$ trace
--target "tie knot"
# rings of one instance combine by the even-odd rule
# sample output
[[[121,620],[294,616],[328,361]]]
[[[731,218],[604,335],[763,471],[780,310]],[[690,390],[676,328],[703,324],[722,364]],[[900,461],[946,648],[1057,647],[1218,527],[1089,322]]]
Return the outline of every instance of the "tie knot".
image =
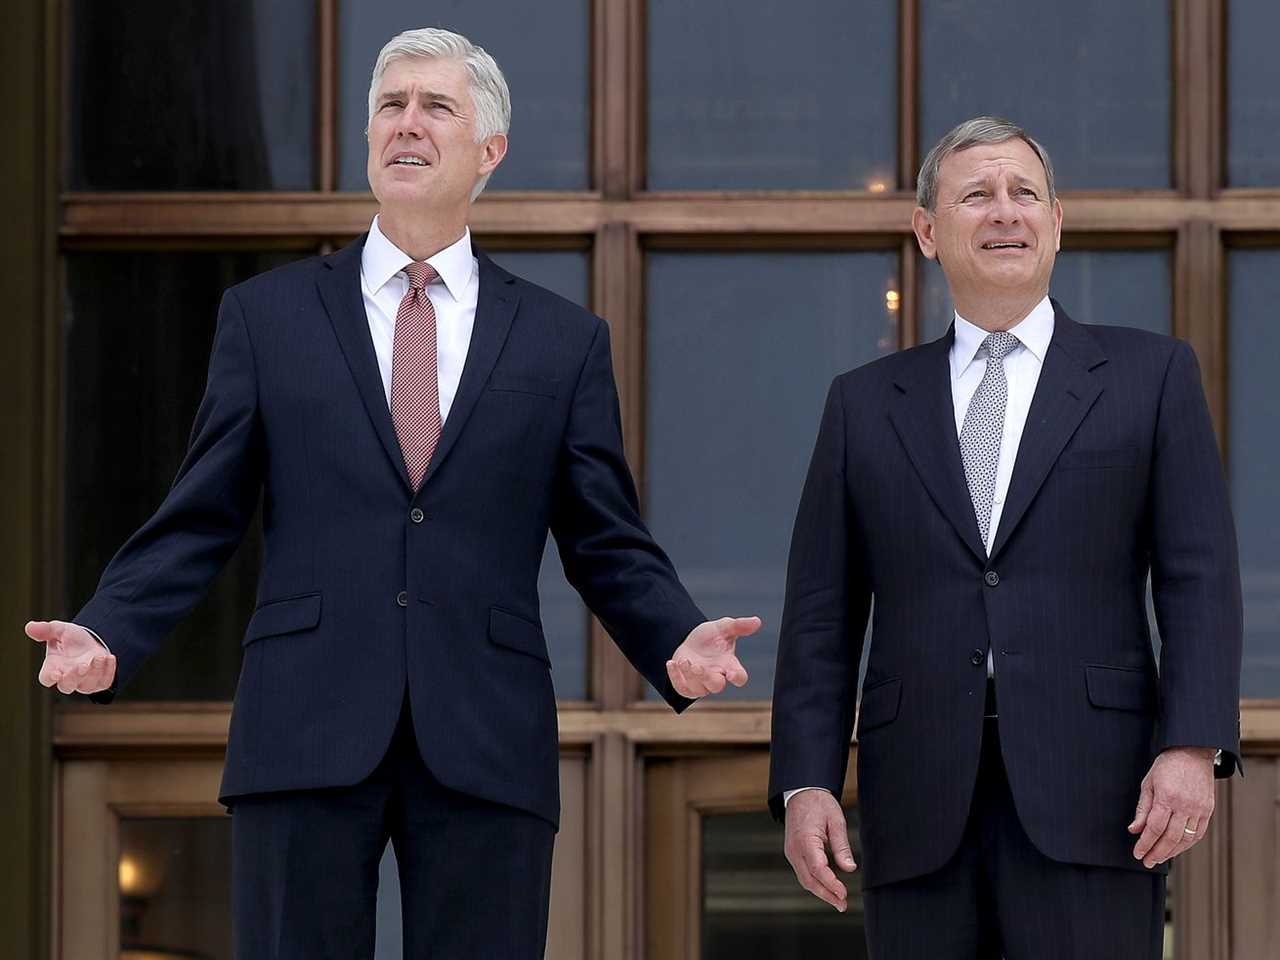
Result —
[[[409,279],[410,286],[413,290],[420,291],[425,289],[427,285],[439,277],[438,272],[427,262],[412,261],[404,269]]]
[[[1006,331],[1000,331],[990,334],[983,343],[987,350],[988,356],[995,360],[1000,361],[1021,343],[1016,336]]]

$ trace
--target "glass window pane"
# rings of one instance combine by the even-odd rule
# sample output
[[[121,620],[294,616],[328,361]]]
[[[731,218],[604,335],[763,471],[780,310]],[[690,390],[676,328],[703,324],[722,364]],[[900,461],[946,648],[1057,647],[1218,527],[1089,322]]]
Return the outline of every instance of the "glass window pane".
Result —
[[[305,190],[315,187],[313,160],[316,70],[315,3],[310,0],[257,0],[227,4],[166,2],[154,0],[117,4],[72,0],[68,20],[70,41],[67,125],[67,183],[72,190]]]
[[[1275,492],[1280,483],[1280,449],[1276,442],[1276,424],[1280,422],[1280,394],[1275,385],[1275,358],[1280,357],[1280,329],[1275,320],[1275,304],[1280,301],[1280,250],[1231,250],[1228,261],[1229,299],[1229,409],[1227,430],[1229,471],[1238,536],[1243,590],[1245,638],[1241,694],[1246,697],[1280,697],[1280,512],[1275,509]]]
[[[460,33],[492,54],[506,77],[511,92],[512,110],[509,151],[486,190],[581,190],[589,187],[589,1],[531,4],[510,0],[480,4],[458,0],[439,0],[427,6],[406,0],[388,0],[374,4],[343,0],[339,5],[339,190],[366,191],[368,95],[373,66],[381,48],[398,32],[433,25]]]
[[[794,517],[830,381],[837,374],[897,349],[897,299],[897,253],[877,252],[664,253],[648,256],[646,283],[646,515],[657,542],[667,550],[688,589],[709,617],[758,614],[765,620],[762,631],[741,643],[739,653],[752,678],[747,688],[728,687],[722,696],[766,700],[771,694],[785,582],[785,568]]]
[[[1171,99],[1171,4],[1166,0],[1083,0],[1069,5],[1050,0],[990,0],[979,7],[966,3],[922,3],[920,12],[921,156],[954,125],[977,114],[1006,116],[1021,125],[1050,151],[1061,188],[1169,187],[1171,183],[1172,104]]]
[[[1228,130],[1227,183],[1232,186],[1280,186],[1280,101],[1274,93],[1280,86],[1280,59],[1275,56],[1275,42],[1280,33],[1280,6],[1272,0],[1230,0],[1227,16],[1227,58]]]
[[[1049,291],[1072,319],[1081,322],[1135,327],[1167,335],[1172,331],[1172,253],[1166,249],[1077,249],[1059,251]],[[922,262],[922,300],[920,340],[926,342],[944,335],[953,319],[953,308],[945,277],[936,261]]]
[[[66,257],[65,332],[65,602],[69,616],[93,593],[103,568],[131,533],[146,520],[163,499],[184,456],[194,415],[202,395],[219,300],[225,287],[295,258],[299,254],[239,252],[135,253],[71,253]],[[121,699],[228,700],[232,698],[241,659],[240,638],[253,609],[261,545],[257,522],[204,600],[121,694]]]
[[[848,885],[848,910],[841,915],[800,887],[781,853],[782,832],[766,811],[703,816],[702,823],[702,882],[701,955],[704,960],[738,960],[763,956],[779,960],[808,960],[815,957],[836,957],[859,960],[867,957],[862,884],[856,877]],[[857,850],[858,812],[854,809],[846,811],[852,845]]]
[[[893,189],[896,183],[898,4],[890,0],[845,4],[816,0],[755,3],[747,10],[733,0],[668,0],[647,5],[648,53],[647,177],[649,189]]]
[[[539,590],[543,628],[553,665],[552,676],[557,698],[579,700],[587,698],[589,618],[584,604],[566,579],[553,539],[548,538],[539,577]],[[589,305],[589,256],[583,251],[498,251],[491,254],[495,261],[516,275],[541,285],[581,305]]]
[[[231,821],[229,817],[124,819],[120,820],[118,879],[120,899],[120,932],[121,960],[148,960],[158,957],[189,957],[204,960],[232,960],[231,909]]]

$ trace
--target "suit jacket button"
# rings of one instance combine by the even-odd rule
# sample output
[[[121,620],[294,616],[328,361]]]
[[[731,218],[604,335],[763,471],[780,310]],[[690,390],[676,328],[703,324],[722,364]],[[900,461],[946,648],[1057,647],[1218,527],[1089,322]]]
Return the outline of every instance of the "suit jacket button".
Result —
[[[414,507],[410,512],[410,518],[412,522],[416,524],[421,523],[424,519],[424,513],[420,508]]]
[[[996,587],[1000,582],[1000,578],[997,572],[993,570],[988,570],[984,576],[984,582],[990,587]]]
[[[974,666],[980,666],[985,663],[986,657],[983,651],[975,649],[971,652],[970,661]]]
[[[408,603],[408,596],[407,591],[400,591],[396,597],[397,604],[402,607],[407,607]]]

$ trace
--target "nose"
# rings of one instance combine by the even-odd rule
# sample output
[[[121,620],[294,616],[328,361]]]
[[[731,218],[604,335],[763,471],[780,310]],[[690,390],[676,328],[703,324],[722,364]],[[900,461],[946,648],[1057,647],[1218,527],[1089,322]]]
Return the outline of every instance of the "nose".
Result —
[[[406,108],[402,111],[397,121],[395,134],[398,139],[410,138],[421,139],[423,135],[423,129],[421,111],[416,103],[410,102]]]
[[[1016,223],[1020,221],[1020,212],[1018,207],[1007,190],[999,190],[996,195],[990,209],[990,215],[992,222],[1004,224]]]

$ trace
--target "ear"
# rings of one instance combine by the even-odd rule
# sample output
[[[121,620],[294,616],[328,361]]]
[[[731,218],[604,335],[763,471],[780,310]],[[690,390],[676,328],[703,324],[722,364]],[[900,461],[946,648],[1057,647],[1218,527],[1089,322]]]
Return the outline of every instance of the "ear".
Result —
[[[498,133],[489,137],[482,147],[482,162],[477,172],[480,176],[493,172],[505,156],[508,145],[507,135]]]
[[[921,252],[928,259],[936,259],[937,253],[937,247],[935,233],[935,224],[933,216],[922,207],[916,207],[912,216],[912,226]]]
[[[1055,198],[1054,205],[1055,233],[1055,251],[1060,250],[1062,219],[1063,215],[1061,201]]]

